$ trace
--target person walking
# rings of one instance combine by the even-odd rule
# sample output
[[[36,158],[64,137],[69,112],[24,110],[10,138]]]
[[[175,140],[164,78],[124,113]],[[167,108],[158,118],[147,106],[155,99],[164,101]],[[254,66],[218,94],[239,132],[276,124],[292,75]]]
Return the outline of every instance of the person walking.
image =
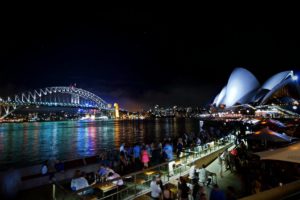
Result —
[[[216,183],[211,191],[210,196],[210,200],[226,200],[226,198],[225,193],[221,190],[220,190],[218,185]]]
[[[200,186],[198,182],[199,181],[195,181],[193,184],[192,195],[194,200],[196,200],[200,198],[199,192]]]
[[[183,200],[188,200],[189,195],[190,193],[190,189],[187,184],[186,179],[185,181],[184,177],[180,177],[180,182],[178,183],[179,195],[180,199]]]
[[[208,175],[211,174],[213,174],[207,170],[206,170],[205,166],[206,168],[205,164],[203,164],[201,169],[199,169],[199,182],[202,183],[203,187],[207,182],[207,186],[210,184],[211,180],[212,179],[208,179]]]
[[[221,153],[219,153],[218,159],[218,163],[220,166],[220,168],[219,173],[221,178],[223,178],[223,162],[224,158],[223,160],[223,154]]]
[[[198,182],[197,181],[194,185],[193,190],[193,200],[207,200],[205,190],[203,186],[200,186]]]
[[[230,157],[228,149],[227,148],[224,152],[224,162],[226,171],[229,170],[231,171],[230,161]]]
[[[172,200],[173,199],[173,195],[170,189],[170,185],[168,184],[167,183],[164,187],[163,194],[163,200]]]

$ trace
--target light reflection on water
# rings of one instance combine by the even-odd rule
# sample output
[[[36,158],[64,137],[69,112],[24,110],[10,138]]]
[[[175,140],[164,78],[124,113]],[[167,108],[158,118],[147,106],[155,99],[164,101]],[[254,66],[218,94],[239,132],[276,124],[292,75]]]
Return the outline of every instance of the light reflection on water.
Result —
[[[0,124],[0,170],[11,166],[19,167],[39,163],[52,157],[62,160],[66,160],[84,157],[94,155],[98,153],[100,149],[108,148],[110,149],[119,147],[123,142],[127,145],[132,145],[136,142],[146,142],[159,141],[166,137],[175,137],[185,132],[198,132],[199,128],[199,124],[198,120],[192,119],[158,119],[154,120],[134,121],[74,121],[52,122],[15,123],[4,124]]]

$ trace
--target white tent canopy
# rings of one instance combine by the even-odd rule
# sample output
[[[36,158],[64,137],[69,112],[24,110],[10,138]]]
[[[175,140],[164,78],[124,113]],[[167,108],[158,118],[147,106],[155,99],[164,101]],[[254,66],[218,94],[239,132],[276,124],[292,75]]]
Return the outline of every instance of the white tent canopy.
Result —
[[[300,163],[300,142],[297,142],[297,143],[290,145],[286,147],[280,148],[279,149],[266,151],[260,152],[254,153],[259,156],[261,160],[275,160],[291,162],[296,163]]]
[[[263,140],[267,142],[267,141],[280,142],[292,142],[293,138],[294,140],[295,138],[287,136],[288,135],[278,133],[271,130],[267,127],[262,129],[258,131],[257,131],[252,134],[247,135],[247,139],[254,140]]]

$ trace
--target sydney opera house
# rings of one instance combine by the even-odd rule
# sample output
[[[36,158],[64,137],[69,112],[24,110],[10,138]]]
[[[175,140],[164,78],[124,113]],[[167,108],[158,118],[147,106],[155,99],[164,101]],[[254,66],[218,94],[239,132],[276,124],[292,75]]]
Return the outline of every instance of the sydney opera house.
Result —
[[[255,76],[249,71],[243,68],[236,68],[231,74],[227,83],[227,84],[215,98],[213,102],[213,106],[217,108],[231,108],[242,105],[247,105],[255,107],[258,107],[266,105],[293,105],[294,110],[299,103],[298,101],[300,98],[300,88],[298,82],[298,78],[293,71],[284,71],[274,75],[268,79],[265,83],[261,85]]]

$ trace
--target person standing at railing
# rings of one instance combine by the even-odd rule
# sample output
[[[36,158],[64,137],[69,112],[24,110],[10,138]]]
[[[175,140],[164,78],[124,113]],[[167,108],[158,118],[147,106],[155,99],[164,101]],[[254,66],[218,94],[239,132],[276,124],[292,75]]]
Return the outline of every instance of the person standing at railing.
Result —
[[[128,161],[123,150],[122,152],[121,150],[120,155],[120,166],[121,172],[122,174],[126,174],[126,173],[128,169]]]
[[[171,145],[167,142],[165,146],[164,147],[163,151],[165,152],[167,161],[169,161],[173,160],[173,149]]]
[[[193,165],[192,165],[189,170],[189,179],[193,181],[198,179],[198,177],[196,175],[196,168],[195,167],[197,166]]]
[[[158,144],[154,144],[152,150],[151,164],[152,166],[157,165],[161,162],[161,150],[158,146]]]
[[[133,159],[134,159],[133,161],[135,170],[139,170],[140,168],[140,159],[141,151],[141,147],[136,143],[133,149]]]
[[[146,144],[146,149],[148,153],[150,159],[152,156],[152,145]]]
[[[186,146],[187,144],[188,146],[188,136],[185,132],[183,136],[183,140]]]
[[[161,193],[162,191],[158,182],[157,181],[156,177],[154,175],[150,184],[151,192],[151,198],[155,200],[159,200],[160,198]]]
[[[105,166],[108,166],[109,164],[107,156],[107,152],[108,151],[105,150],[101,151],[101,152],[99,156],[100,161],[100,165],[101,164]]]
[[[141,160],[143,164],[144,169],[148,168],[148,164],[150,160],[149,157],[148,153],[145,146],[142,148],[141,156]]]
[[[49,172],[48,171],[47,161],[44,161],[41,168],[41,172],[44,176],[45,175]]]
[[[126,152],[126,156],[128,163],[128,165],[131,165],[133,160],[133,147],[132,146],[128,146]]]
[[[122,152],[122,151],[125,152],[125,143],[122,143],[120,146],[119,151]]]
[[[158,144],[158,150],[159,148],[161,155],[163,150],[163,145],[160,141]]]
[[[62,161],[58,160],[57,161],[55,165],[56,172],[64,172],[64,163]]]
[[[164,188],[163,186],[163,183],[161,179],[161,175],[159,174],[156,175],[156,179],[157,185],[158,183],[161,189],[162,192]]]
[[[178,138],[177,146],[177,150],[176,154],[177,158],[180,158],[181,153],[183,149],[183,143],[182,138]]]

